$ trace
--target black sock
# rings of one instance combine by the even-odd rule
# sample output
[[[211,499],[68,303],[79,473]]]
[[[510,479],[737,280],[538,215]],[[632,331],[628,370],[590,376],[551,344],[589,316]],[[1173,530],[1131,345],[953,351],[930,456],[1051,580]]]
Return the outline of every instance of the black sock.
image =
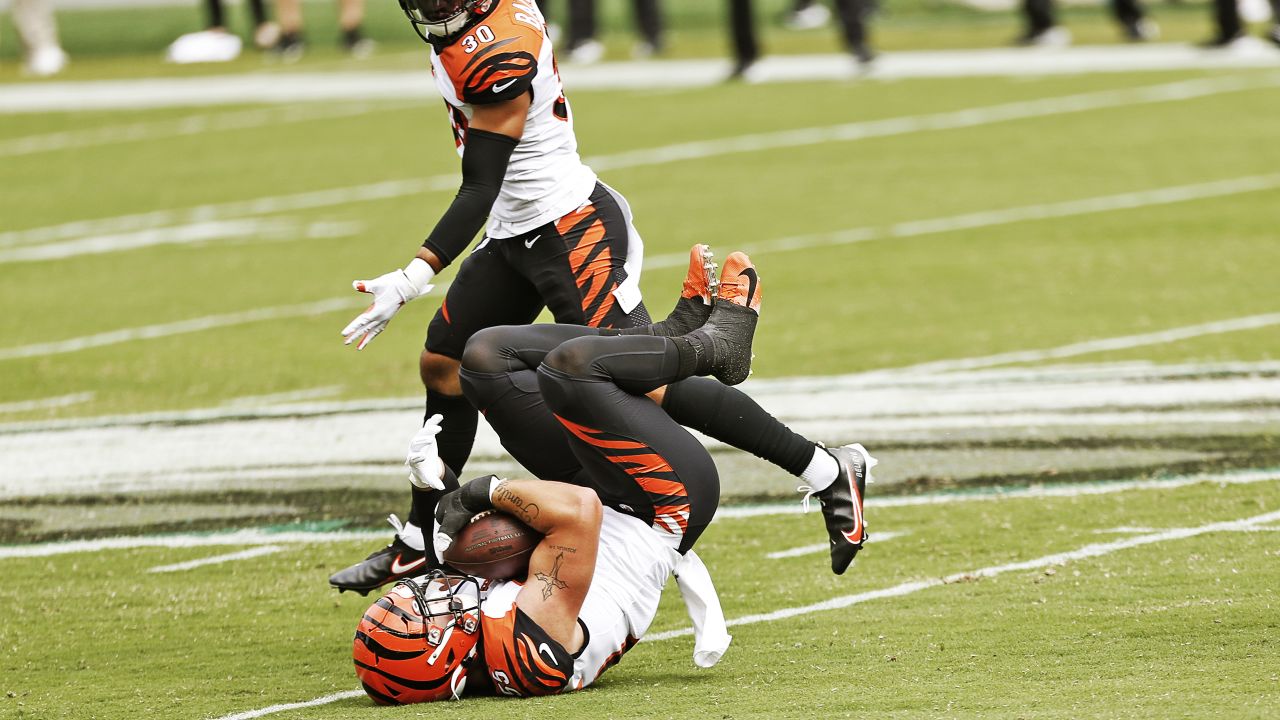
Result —
[[[667,386],[663,406],[671,418],[677,422],[775,464],[794,476],[800,476],[812,459],[815,444],[793,431],[775,418],[744,393],[712,379],[694,377]]]
[[[712,345],[708,338],[699,331],[684,336],[668,338],[675,346],[679,354],[679,369],[678,374],[684,377],[703,376],[710,374],[712,366],[711,349]]]
[[[432,566],[436,565],[432,549],[434,521],[434,512],[440,498],[446,493],[459,487],[459,482],[455,474],[446,467],[443,479],[444,490],[422,489],[412,485],[413,502],[410,515],[410,522],[422,530],[426,554],[429,562]]]
[[[468,459],[473,446],[478,423],[478,412],[463,395],[452,396],[428,390],[426,394],[426,406],[424,421],[435,414],[442,414],[441,431],[436,437],[440,457],[453,472],[460,475]]]

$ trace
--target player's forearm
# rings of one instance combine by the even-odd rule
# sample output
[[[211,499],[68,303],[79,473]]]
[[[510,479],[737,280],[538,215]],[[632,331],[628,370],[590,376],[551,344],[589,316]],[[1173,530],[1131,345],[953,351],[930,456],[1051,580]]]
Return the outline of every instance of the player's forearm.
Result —
[[[575,534],[580,533],[597,538],[602,516],[602,507],[596,494],[589,489],[562,483],[537,480],[504,480],[492,488],[490,498],[495,508],[519,518],[524,523],[546,536],[571,531]]]
[[[510,158],[519,141],[514,138],[480,129],[473,128],[468,131],[466,148],[462,160],[462,184],[452,203],[423,244],[423,248],[431,257],[422,257],[438,271],[449,264],[465,250],[483,226],[500,191]]]

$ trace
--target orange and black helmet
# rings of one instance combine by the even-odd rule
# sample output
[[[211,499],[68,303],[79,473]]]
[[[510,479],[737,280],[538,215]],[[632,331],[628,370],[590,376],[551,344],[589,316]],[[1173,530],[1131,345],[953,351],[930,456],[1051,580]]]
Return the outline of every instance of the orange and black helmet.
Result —
[[[470,662],[476,656],[480,633],[479,587],[475,579],[468,576],[448,575],[436,569],[426,576],[401,581],[389,592],[370,606],[357,626],[353,644],[353,658],[357,674],[369,696],[378,704],[393,705],[461,698]]]

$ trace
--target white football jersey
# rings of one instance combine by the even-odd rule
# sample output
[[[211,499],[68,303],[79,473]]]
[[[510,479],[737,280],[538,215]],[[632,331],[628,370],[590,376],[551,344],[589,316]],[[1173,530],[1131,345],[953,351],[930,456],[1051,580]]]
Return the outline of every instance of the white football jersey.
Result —
[[[657,612],[663,588],[681,556],[660,538],[653,528],[636,518],[605,507],[595,573],[578,618],[585,629],[587,642],[576,657],[567,689],[578,690],[589,685],[611,666],[646,633]],[[509,617],[523,582],[510,581],[491,584],[481,604],[482,613],[489,618]]]
[[[534,0],[495,0],[487,13],[465,32],[445,44],[433,41],[431,59],[434,79],[448,107],[459,155],[465,148],[467,130],[475,105],[506,101],[531,91],[532,99],[522,137],[512,155],[499,196],[490,213],[486,234],[494,238],[512,237],[558,219],[586,203],[597,181],[595,173],[580,160],[569,110],[542,15]]]

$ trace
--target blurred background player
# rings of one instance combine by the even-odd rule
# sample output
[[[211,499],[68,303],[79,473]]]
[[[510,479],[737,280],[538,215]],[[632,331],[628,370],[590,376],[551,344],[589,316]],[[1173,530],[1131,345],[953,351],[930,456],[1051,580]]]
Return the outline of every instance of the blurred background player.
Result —
[[[169,62],[180,63],[228,62],[239,56],[243,43],[239,36],[228,31],[223,4],[223,0],[205,0],[207,24],[204,30],[179,36],[167,49],[166,58]],[[272,49],[280,39],[279,25],[269,19],[265,0],[247,0],[254,24],[253,41],[255,46],[262,50]]]
[[[568,60],[576,64],[587,64],[598,62],[604,55],[605,47],[598,39],[597,0],[567,0],[567,29],[565,44]],[[663,23],[659,0],[630,0],[638,39],[633,49],[633,56],[640,58],[650,57],[661,52],[663,45]]]
[[[1231,47],[1246,37],[1240,4],[1237,0],[1213,0],[1213,10],[1217,31],[1215,36],[1204,44],[1208,47],[1223,48]],[[1267,39],[1280,47],[1280,0],[1270,0],[1272,24],[1266,35]]]
[[[277,18],[280,30],[279,39],[276,50],[285,61],[297,61],[305,51],[302,0],[277,0]],[[363,36],[362,27],[365,15],[365,0],[338,0],[340,40],[343,49],[352,56],[358,58],[368,57],[373,51],[375,46],[374,42]]]
[[[1057,22],[1055,0],[1023,0],[1022,10],[1026,21],[1026,30],[1017,40],[1017,44],[1044,47],[1065,47],[1071,43],[1071,33]],[[1159,27],[1147,17],[1139,0],[1110,0],[1110,8],[1126,39],[1135,42],[1154,40],[1159,36]]]
[[[751,70],[761,55],[754,15],[752,0],[729,0],[729,18],[731,41],[734,54],[734,64],[729,79],[752,79]],[[875,54],[870,45],[868,26],[871,16],[876,12],[878,5],[877,0],[834,0],[843,43],[858,63],[859,68],[864,68],[874,60]],[[798,4],[791,17],[803,17],[800,13],[809,12],[812,16],[812,10],[805,10],[810,6]]]
[[[24,72],[32,76],[43,77],[54,75],[62,71],[68,62],[68,57],[59,42],[57,25],[52,6],[51,0],[13,0],[11,11],[19,37],[24,47]]]

